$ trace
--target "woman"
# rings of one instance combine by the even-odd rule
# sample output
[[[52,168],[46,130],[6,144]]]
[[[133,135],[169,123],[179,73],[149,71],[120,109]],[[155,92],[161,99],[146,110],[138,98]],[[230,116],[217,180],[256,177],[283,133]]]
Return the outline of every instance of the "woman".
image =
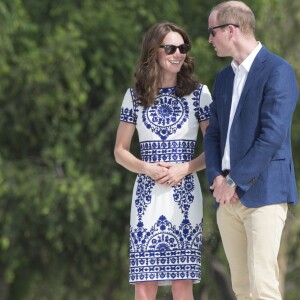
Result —
[[[155,299],[158,285],[172,285],[173,299],[193,300],[192,284],[200,282],[201,272],[202,222],[202,193],[196,172],[205,168],[204,153],[193,159],[199,124],[203,135],[208,124],[211,96],[207,86],[201,84],[193,78],[194,62],[187,54],[192,45],[186,33],[175,24],[163,22],[154,25],[146,33],[143,41],[140,58],[135,75],[135,88],[128,88],[123,100],[114,153],[117,162],[129,170],[138,174],[133,191],[130,226],[130,283],[135,284],[135,300]],[[140,145],[140,159],[134,156],[130,151],[131,142],[135,129],[137,129]]]

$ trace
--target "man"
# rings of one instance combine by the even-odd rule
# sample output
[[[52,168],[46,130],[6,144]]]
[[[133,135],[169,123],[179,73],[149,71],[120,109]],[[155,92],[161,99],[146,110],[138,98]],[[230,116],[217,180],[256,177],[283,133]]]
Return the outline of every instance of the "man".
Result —
[[[285,223],[288,203],[296,204],[298,200],[291,146],[291,123],[298,96],[297,81],[293,70],[287,62],[269,51],[257,41],[254,34],[255,24],[255,17],[248,5],[238,1],[226,1],[214,7],[208,19],[209,41],[219,57],[233,57],[231,65],[222,70],[216,77],[211,108],[211,119],[204,140],[204,145],[206,156],[206,174],[217,205],[217,221],[226,255],[230,266],[232,285],[237,299],[282,299],[279,289],[279,272],[277,259],[282,231]]]

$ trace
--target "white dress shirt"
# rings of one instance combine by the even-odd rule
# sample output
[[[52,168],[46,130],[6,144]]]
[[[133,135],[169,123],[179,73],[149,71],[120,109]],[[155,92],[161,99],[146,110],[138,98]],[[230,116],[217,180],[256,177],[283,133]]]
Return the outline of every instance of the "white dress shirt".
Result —
[[[231,127],[240,98],[243,89],[250,69],[255,58],[258,53],[262,47],[261,43],[259,41],[257,46],[243,62],[239,65],[233,60],[231,63],[231,65],[235,74],[233,86],[233,91],[229,122],[226,141],[223,158],[222,159],[222,170],[230,170],[231,166],[230,165],[230,149],[229,136]]]

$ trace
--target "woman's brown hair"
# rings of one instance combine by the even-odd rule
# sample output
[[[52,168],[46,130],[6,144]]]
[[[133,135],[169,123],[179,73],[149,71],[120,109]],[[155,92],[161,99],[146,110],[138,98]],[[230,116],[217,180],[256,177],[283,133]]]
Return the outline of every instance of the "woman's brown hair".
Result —
[[[137,66],[135,74],[135,79],[136,97],[140,104],[147,107],[151,106],[154,102],[161,84],[161,69],[157,60],[157,51],[166,35],[170,32],[178,32],[182,37],[185,44],[189,44],[191,47],[190,39],[183,29],[175,24],[167,22],[162,22],[154,25],[147,31],[144,37],[141,50],[141,54]],[[187,54],[184,62],[177,76],[177,82],[175,90],[175,95],[181,97],[189,94],[196,89],[198,82],[194,77],[194,60]]]

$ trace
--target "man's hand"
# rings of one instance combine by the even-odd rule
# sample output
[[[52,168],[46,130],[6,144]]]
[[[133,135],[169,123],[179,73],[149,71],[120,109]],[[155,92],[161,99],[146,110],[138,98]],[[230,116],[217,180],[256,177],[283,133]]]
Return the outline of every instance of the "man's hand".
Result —
[[[224,177],[220,175],[215,178],[215,179],[213,183],[210,188],[213,190],[213,195],[217,202],[221,204],[226,204],[228,205],[234,202],[238,201],[238,197],[235,191],[236,187],[229,187],[226,182]]]

